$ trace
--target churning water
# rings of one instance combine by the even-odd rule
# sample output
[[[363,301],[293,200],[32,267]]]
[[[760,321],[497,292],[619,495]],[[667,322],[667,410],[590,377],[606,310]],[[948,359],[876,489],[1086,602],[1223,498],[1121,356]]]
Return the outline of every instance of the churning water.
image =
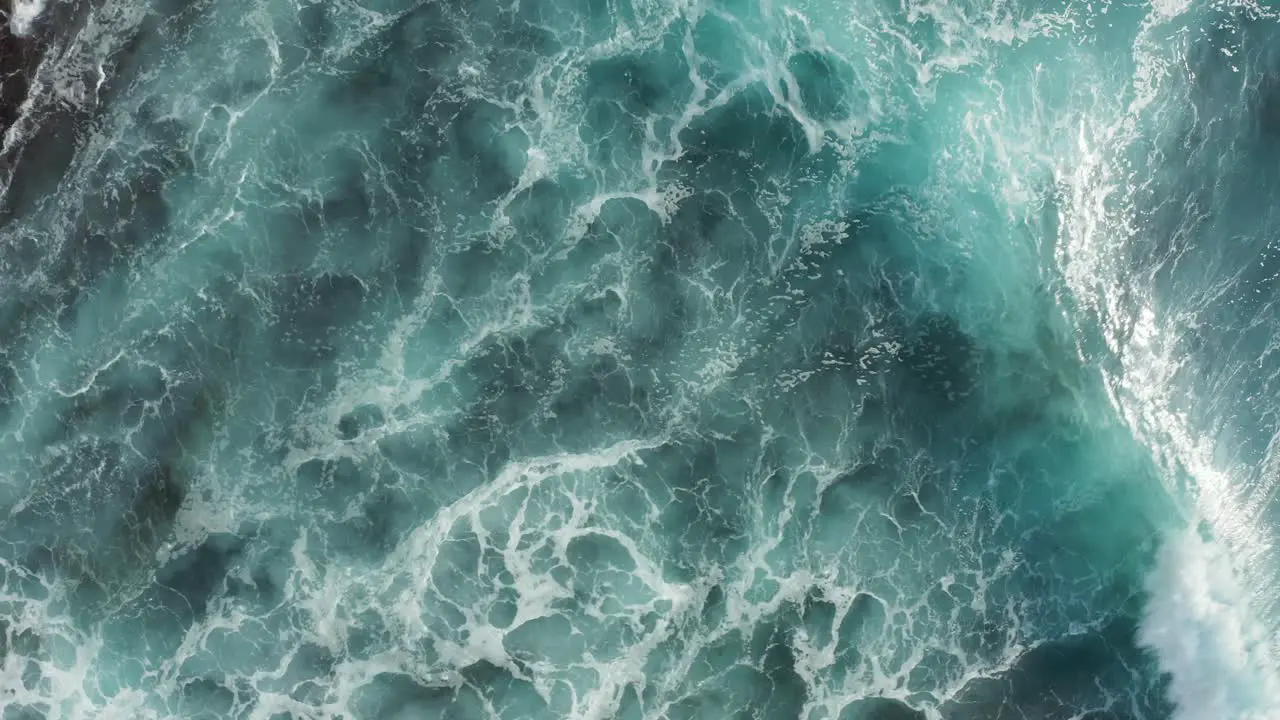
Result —
[[[3,49],[0,266],[0,718],[474,719],[1274,720],[1280,713],[1280,18],[1255,2],[771,0],[11,0]]]

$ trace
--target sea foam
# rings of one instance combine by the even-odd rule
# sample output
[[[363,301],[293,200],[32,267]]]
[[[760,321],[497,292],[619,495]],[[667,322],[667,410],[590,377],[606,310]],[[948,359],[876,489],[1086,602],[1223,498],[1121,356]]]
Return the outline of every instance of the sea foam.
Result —
[[[43,13],[46,6],[46,0],[13,0],[12,7],[9,17],[9,25],[13,34],[20,37],[28,36],[33,32],[35,23]]]
[[[1250,610],[1250,601],[1226,548],[1192,530],[1167,541],[1146,584],[1150,596],[1139,633],[1139,643],[1156,655],[1163,670],[1172,677],[1167,693],[1176,706],[1176,720],[1272,720],[1280,717],[1280,683],[1277,679],[1276,666],[1266,643],[1265,630]]]

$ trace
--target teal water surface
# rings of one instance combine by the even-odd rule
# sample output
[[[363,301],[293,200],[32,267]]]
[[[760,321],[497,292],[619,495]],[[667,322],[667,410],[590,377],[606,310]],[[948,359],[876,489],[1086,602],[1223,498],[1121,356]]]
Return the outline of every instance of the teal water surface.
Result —
[[[1280,27],[1267,8],[1248,3],[912,2],[808,0],[219,0],[55,0],[14,10],[9,28],[42,50],[4,141],[0,289],[0,718],[590,718],[1258,720],[1280,719],[1280,561],[1271,549],[1280,521],[1275,499],[1280,258]]]

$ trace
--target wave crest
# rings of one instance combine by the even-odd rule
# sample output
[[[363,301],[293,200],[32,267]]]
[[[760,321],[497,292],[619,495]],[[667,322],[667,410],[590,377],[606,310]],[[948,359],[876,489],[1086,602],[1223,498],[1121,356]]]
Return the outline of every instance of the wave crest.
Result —
[[[1161,550],[1158,561],[1147,582],[1149,597],[1138,637],[1140,645],[1153,652],[1172,679],[1167,692],[1177,707],[1175,720],[1274,720],[1280,717],[1280,687],[1266,641],[1265,630],[1252,613],[1249,600],[1226,547],[1193,531],[1169,539]]]

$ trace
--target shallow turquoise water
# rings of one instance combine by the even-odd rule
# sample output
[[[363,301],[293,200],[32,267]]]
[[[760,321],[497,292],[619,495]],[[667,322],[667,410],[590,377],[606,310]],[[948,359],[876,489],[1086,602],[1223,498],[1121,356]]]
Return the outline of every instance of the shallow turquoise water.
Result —
[[[101,1],[45,6],[34,24],[9,23],[44,44],[28,97],[5,137],[0,434],[0,718],[787,718],[856,720],[1017,718],[1273,719],[1280,705],[1275,478],[1277,273],[1280,29],[1264,7],[1203,5],[584,0],[499,2]]]

